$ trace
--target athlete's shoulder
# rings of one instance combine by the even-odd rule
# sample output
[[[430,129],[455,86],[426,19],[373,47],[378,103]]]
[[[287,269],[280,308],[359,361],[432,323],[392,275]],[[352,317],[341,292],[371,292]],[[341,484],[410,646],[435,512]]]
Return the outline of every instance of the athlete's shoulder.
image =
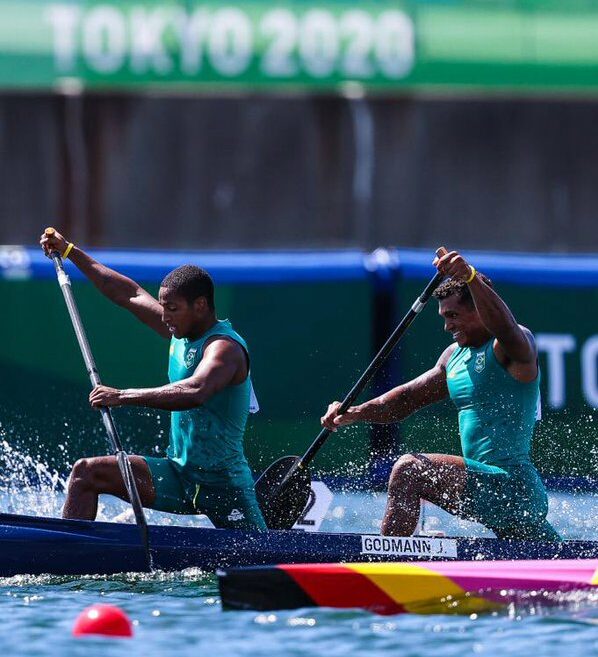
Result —
[[[521,324],[517,324],[521,330],[532,343],[535,344],[535,337],[533,332],[527,327]]]
[[[205,341],[204,348],[204,352],[215,349],[236,350],[244,351],[243,345],[233,336],[226,334],[216,334],[208,337]]]
[[[457,342],[454,342],[445,349],[440,356],[437,362],[437,366],[441,367],[441,368],[445,370],[451,358],[454,354],[458,348]]]

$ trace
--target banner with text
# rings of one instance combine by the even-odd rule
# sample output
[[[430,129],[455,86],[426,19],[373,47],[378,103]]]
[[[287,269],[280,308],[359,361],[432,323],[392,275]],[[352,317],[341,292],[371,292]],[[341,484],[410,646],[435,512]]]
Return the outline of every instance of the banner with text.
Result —
[[[232,89],[296,90],[360,92],[360,87],[378,92],[463,90],[598,91],[598,1],[538,2],[503,0],[456,0],[452,2],[342,2],[211,2],[149,0],[90,1],[0,0],[0,88],[61,88],[73,91],[83,88],[142,88],[227,90]]]

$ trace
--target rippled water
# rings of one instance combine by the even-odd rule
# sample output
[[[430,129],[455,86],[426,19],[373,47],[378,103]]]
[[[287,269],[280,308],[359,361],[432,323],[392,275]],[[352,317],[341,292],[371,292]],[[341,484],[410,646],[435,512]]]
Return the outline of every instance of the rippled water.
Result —
[[[536,615],[510,608],[503,613],[475,618],[444,616],[411,616],[381,617],[358,611],[310,610],[268,614],[249,612],[221,612],[214,580],[194,571],[166,577],[139,578],[128,576],[120,578],[62,581],[55,579],[7,580],[0,587],[0,602],[4,620],[0,646],[9,654],[55,655],[60,654],[84,655],[160,654],[240,656],[269,655],[342,655],[353,654],[423,656],[433,655],[504,654],[557,656],[578,654],[591,655],[598,649],[598,627],[591,622],[598,619],[580,610]],[[70,636],[73,619],[82,608],[98,600],[120,605],[135,621],[135,637],[131,640],[93,638],[75,639]]]
[[[0,636],[0,649],[7,655],[83,655],[90,657],[109,655],[199,655],[225,657],[268,655],[363,655],[417,657],[487,654],[559,656],[598,654],[598,597],[585,595],[554,610],[525,600],[492,615],[475,617],[441,615],[381,617],[364,611],[304,610],[277,613],[223,612],[220,608],[215,577],[190,569],[181,573],[74,578],[20,576],[0,580],[0,614],[3,621]],[[373,532],[378,529],[385,500],[384,495],[337,493],[321,530]],[[94,638],[75,639],[70,635],[74,619],[83,608],[100,601],[121,606],[134,621],[135,633],[133,640]],[[566,537],[598,539],[598,502],[595,496],[551,495],[550,519]],[[25,488],[5,487],[0,496],[0,511],[58,515],[63,499],[60,482],[50,473],[44,473],[35,486]],[[458,521],[431,506],[426,508],[425,528],[444,530],[451,534],[484,534],[482,527]],[[126,505],[107,497],[101,504],[101,517],[112,519],[126,511]],[[161,524],[174,521],[170,516],[150,512],[150,521]],[[207,525],[206,519],[176,517],[177,523]]]

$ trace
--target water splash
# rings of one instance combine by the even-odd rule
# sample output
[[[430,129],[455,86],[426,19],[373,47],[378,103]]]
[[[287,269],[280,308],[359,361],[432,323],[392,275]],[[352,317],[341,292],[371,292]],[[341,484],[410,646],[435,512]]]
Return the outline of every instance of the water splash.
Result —
[[[35,457],[21,451],[6,441],[4,432],[0,428],[0,510],[11,513],[30,513],[34,511],[36,515],[45,516],[55,516],[59,510],[59,494],[65,490],[67,481],[61,474],[47,465],[39,456]]]
[[[0,426],[0,512],[49,517],[60,517],[68,483],[68,476],[61,475],[57,470],[51,468],[39,455],[35,457],[10,444],[6,439],[6,434]],[[132,523],[136,522],[130,504],[108,495],[101,495],[98,501],[97,520]],[[146,517],[151,524],[208,527],[212,526],[205,516],[174,516],[156,511],[146,510]],[[66,463],[65,468],[71,469],[71,464]]]

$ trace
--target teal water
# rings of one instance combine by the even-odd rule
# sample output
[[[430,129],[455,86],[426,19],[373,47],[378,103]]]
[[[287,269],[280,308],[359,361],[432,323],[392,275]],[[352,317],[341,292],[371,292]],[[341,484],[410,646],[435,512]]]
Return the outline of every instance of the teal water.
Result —
[[[173,574],[159,573],[150,575],[124,574],[120,576],[73,578],[23,576],[0,579],[0,615],[3,621],[0,636],[0,650],[6,655],[81,655],[87,657],[127,655],[161,655],[237,657],[263,655],[324,655],[328,657],[352,655],[418,657],[480,655],[539,655],[549,657],[598,654],[598,594],[564,599],[558,608],[549,608],[524,600],[492,615],[468,616],[377,616],[364,611],[313,609],[272,613],[221,611],[215,577],[193,569]],[[348,492],[336,494],[322,530],[372,532],[379,527],[385,496]],[[70,634],[75,618],[83,608],[98,602],[120,605],[134,621],[134,639],[74,638]],[[553,494],[550,501],[550,519],[566,537],[598,538],[598,501],[596,496]],[[58,516],[64,495],[58,491],[61,482],[50,473],[40,472],[40,486],[6,490],[0,494],[0,511]],[[454,519],[430,505],[425,512],[425,528],[460,535],[487,533],[481,527]],[[112,520],[126,512],[126,505],[107,497],[101,502],[101,518]],[[174,520],[164,514],[150,513],[150,521],[163,524]],[[178,523],[208,525],[205,519],[176,517]]]

